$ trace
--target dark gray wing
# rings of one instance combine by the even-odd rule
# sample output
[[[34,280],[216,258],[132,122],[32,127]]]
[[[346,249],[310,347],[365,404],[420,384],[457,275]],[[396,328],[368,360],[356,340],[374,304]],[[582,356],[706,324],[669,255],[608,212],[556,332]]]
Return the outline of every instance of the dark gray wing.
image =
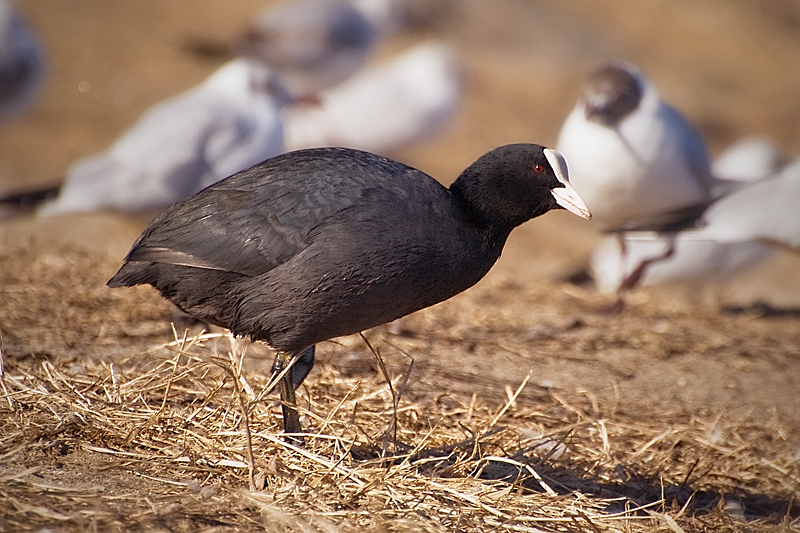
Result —
[[[443,187],[426,175],[405,165],[369,153],[345,149],[328,148],[305,150],[284,154],[236,174],[205,189],[196,195],[169,208],[155,219],[133,246],[125,260],[165,263],[220,270],[254,276],[268,271],[285,262],[309,245],[309,234],[331,217],[353,205],[370,189],[387,188],[402,196],[407,186]]]
[[[669,233],[675,232],[694,227],[705,210],[711,205],[712,201],[699,204],[693,205],[664,213],[647,217],[647,221],[635,220],[624,225],[605,230],[604,233],[615,233],[633,231],[652,231]]]

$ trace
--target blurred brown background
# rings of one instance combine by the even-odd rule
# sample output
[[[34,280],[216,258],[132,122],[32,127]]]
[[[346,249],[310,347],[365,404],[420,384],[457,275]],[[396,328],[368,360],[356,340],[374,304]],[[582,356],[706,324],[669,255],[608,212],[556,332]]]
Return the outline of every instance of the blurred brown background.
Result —
[[[741,136],[760,134],[777,141],[792,158],[800,151],[800,4],[793,0],[649,0],[633,4],[619,0],[574,0],[555,2],[528,0],[462,0],[425,27],[390,38],[380,48],[376,61],[424,38],[438,38],[457,45],[466,64],[468,81],[464,106],[451,127],[434,140],[391,155],[428,172],[446,183],[484,151],[508,142],[554,143],[559,127],[576,100],[582,79],[590,69],[607,59],[620,58],[636,63],[660,90],[664,98],[684,112],[701,130],[713,155]],[[199,40],[223,42],[243,27],[268,3],[261,0],[241,0],[223,5],[213,0],[39,0],[18,6],[44,42],[48,56],[49,75],[41,98],[27,115],[0,126],[0,192],[57,183],[72,161],[104,149],[147,108],[202,81],[224,60],[199,57],[191,52],[187,43]],[[500,266],[519,276],[557,274],[565,264],[583,257],[595,239],[591,225],[558,214],[516,232]],[[66,240],[80,246],[107,248],[122,255],[146,221],[102,215],[41,222],[26,219],[0,224],[0,244],[26,242],[29,238]],[[800,284],[794,274],[800,263],[783,254],[728,288],[730,299],[746,301],[761,298],[783,305],[800,304]],[[558,239],[551,239],[554,225],[560,229]]]

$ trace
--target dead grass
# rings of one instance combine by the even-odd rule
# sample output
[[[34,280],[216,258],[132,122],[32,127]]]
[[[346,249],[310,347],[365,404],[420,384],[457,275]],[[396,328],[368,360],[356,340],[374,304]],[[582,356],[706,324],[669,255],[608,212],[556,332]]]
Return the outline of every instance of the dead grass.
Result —
[[[0,257],[2,368],[0,400],[0,531],[357,531],[756,531],[797,530],[800,462],[797,427],[776,409],[766,418],[742,409],[695,407],[677,401],[682,387],[639,378],[650,366],[687,379],[686,389],[709,387],[701,362],[712,362],[720,380],[757,378],[760,371],[774,381],[774,402],[797,389],[777,381],[781,375],[796,375],[799,334],[792,316],[763,320],[745,313],[726,318],[716,307],[661,299],[656,306],[645,292],[621,318],[592,312],[604,301],[595,294],[547,283],[531,286],[491,277],[466,295],[367,333],[378,357],[356,336],[320,346],[317,367],[300,393],[307,446],[298,449],[280,439],[280,407],[269,391],[269,351],[222,334],[177,333],[165,344],[174,310],[148,288],[112,292],[103,286],[119,260],[63,247],[33,246],[6,249]],[[760,397],[745,387],[739,402],[745,407]],[[562,383],[545,379],[556,369],[566,376]],[[598,376],[595,381],[580,381],[585,374]]]
[[[543,282],[535,287],[491,277],[461,297],[366,333],[377,355],[357,335],[320,346],[317,366],[299,393],[307,446],[299,448],[282,441],[279,404],[269,390],[269,350],[222,334],[176,333],[165,343],[175,311],[148,288],[112,292],[102,285],[119,260],[64,248],[33,246],[7,249],[0,256],[0,285],[3,370],[0,386],[0,531],[490,531],[790,531],[800,529],[796,499],[800,490],[800,451],[796,424],[783,411],[752,411],[761,397],[743,385],[766,374],[775,386],[765,394],[777,404],[793,395],[800,333],[792,316],[766,320],[744,313],[726,317],[714,306],[661,299],[654,304],[647,293],[636,298],[629,313],[614,318],[591,311],[604,301],[592,293]],[[728,403],[679,401],[684,389],[702,390],[715,382],[702,372],[719,373],[718,380],[742,380],[741,396]],[[651,367],[689,381],[684,385],[657,384],[646,372]]]
[[[353,531],[357,530],[480,531],[753,531],[798,528],[796,498],[800,479],[800,457],[776,423],[771,429],[718,413],[708,417],[655,419],[651,416],[596,416],[605,409],[591,400],[554,394],[544,402],[523,401],[521,382],[503,405],[475,396],[453,394],[445,410],[433,400],[400,398],[395,409],[387,383],[374,370],[349,376],[324,363],[303,389],[301,409],[308,442],[302,449],[281,440],[279,410],[265,375],[240,373],[247,345],[222,333],[180,338],[110,364],[90,359],[63,369],[46,360],[6,361],[0,410],[2,419],[0,523],[9,531],[36,531],[55,526],[62,530],[186,530]],[[239,397],[245,398],[252,448],[248,448]],[[256,490],[247,490],[251,450]],[[406,376],[390,375],[397,393]],[[396,437],[385,438],[395,419]]]

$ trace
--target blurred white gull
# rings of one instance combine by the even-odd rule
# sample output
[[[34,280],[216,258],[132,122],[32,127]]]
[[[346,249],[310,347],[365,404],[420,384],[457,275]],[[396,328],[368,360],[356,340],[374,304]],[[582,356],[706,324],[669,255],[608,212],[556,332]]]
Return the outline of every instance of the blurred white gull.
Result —
[[[773,254],[774,248],[760,241],[744,238],[728,242],[698,237],[698,231],[688,229],[673,235],[666,235],[653,232],[627,232],[622,234],[623,242],[615,237],[607,237],[598,245],[593,254],[591,264],[592,275],[599,289],[604,292],[618,292],[622,284],[629,280],[634,271],[644,265],[636,282],[641,286],[667,282],[720,281],[760,264]],[[776,175],[784,165],[784,155],[774,142],[760,137],[747,137],[733,144],[717,157],[712,166],[712,171],[716,177],[726,180],[751,183]],[[726,227],[730,227],[730,208],[720,209],[719,205],[713,205],[700,217],[708,232],[717,232]],[[671,243],[675,244],[673,253],[663,258]],[[728,201],[724,197],[717,202],[723,206]],[[747,185],[742,185],[742,194],[746,194]]]
[[[661,100],[655,87],[633,66],[627,63],[615,62],[591,72],[576,105],[564,123],[557,142],[557,150],[562,153],[568,162],[571,181],[590,207],[595,221],[604,231],[643,226],[655,226],[678,222],[695,214],[713,198],[715,185],[704,144],[696,129],[676,110]]]
[[[378,29],[362,10],[347,0],[294,0],[272,5],[263,10],[254,25],[243,33],[233,46],[239,53],[261,61],[277,71],[289,91],[296,95],[307,95],[334,85],[344,80],[362,67],[378,40]]]
[[[190,90],[153,106],[105,152],[79,161],[72,165],[56,201],[42,206],[38,213],[47,215],[110,209],[132,212],[156,210],[174,203],[225,177],[283,152],[283,131],[280,115],[281,108],[289,101],[289,97],[274,73],[261,63],[244,59],[236,59],[225,64],[201,84]]]
[[[671,237],[652,232],[628,232],[623,234],[624,244],[616,237],[605,237],[594,250],[591,260],[591,274],[599,290],[605,293],[617,293],[635,287],[670,282],[692,282],[721,281],[755,266],[769,258],[774,251],[771,246],[757,241],[748,241],[725,243],[710,239],[699,240],[690,236],[689,231],[683,231]],[[674,250],[666,258],[671,245]]]
[[[657,90],[632,64],[614,61],[593,71],[585,82],[580,98],[563,125],[557,143],[557,148],[567,160],[572,183],[585,200],[602,231],[617,232],[621,266],[631,274],[618,284],[617,301],[612,309],[620,309],[625,305],[621,294],[639,284],[644,272],[653,264],[670,258],[674,253],[674,232],[686,225],[690,225],[708,204],[720,193],[721,183],[713,178],[705,146],[698,132],[677,110],[661,100]],[[666,235],[667,243],[660,256],[638,261],[629,268],[625,232],[633,229],[672,232]]]
[[[285,110],[286,150],[323,146],[344,146],[384,154],[392,150],[429,137],[443,128],[458,109],[461,100],[462,82],[460,63],[455,53],[447,46],[435,43],[422,43],[381,65],[367,69],[346,82],[320,94],[320,106],[293,106]]]
[[[379,37],[396,32],[403,28],[406,24],[406,20],[407,14],[404,0],[346,0],[365,17],[369,20]]]
[[[727,147],[714,161],[711,168],[712,175],[716,178],[732,181],[749,182],[759,180],[777,173],[787,162],[783,153],[776,143],[767,138],[756,136],[748,136]]]
[[[723,243],[735,243],[756,240],[788,247],[800,252],[800,161],[799,157],[772,177],[746,184],[715,202],[706,210],[700,218],[697,231],[690,232],[693,239],[710,239]]]
[[[33,32],[23,21],[10,1],[0,0],[0,123],[9,120],[27,110],[41,90],[45,76],[44,55],[42,48]]]
[[[398,32],[412,28],[423,28],[432,24],[439,20],[448,18],[458,10],[460,0],[347,0],[354,6],[362,12],[371,22],[380,36]]]

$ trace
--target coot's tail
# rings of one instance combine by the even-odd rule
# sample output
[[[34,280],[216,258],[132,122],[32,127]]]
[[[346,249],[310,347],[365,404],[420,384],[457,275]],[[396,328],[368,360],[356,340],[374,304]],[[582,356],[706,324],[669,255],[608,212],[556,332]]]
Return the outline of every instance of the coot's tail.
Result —
[[[138,262],[125,262],[114,276],[107,282],[107,286],[111,288],[129,287],[144,284],[150,284],[155,285],[157,280],[157,274],[152,267],[152,263]]]
[[[246,277],[241,274],[216,270],[145,261],[126,261],[119,270],[107,283],[109,288],[129,287],[137,285],[149,284],[156,288],[162,295],[186,313],[202,321],[231,329],[234,322],[235,307],[230,304],[230,300],[235,298],[232,294],[238,284]]]

